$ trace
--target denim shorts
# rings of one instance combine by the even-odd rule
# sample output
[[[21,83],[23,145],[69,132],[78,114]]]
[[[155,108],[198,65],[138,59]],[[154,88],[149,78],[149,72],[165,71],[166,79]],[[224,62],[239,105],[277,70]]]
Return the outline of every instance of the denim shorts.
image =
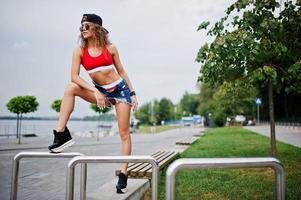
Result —
[[[105,95],[110,104],[114,105],[119,102],[122,102],[132,105],[132,99],[131,101],[130,91],[127,84],[124,80],[125,79],[121,79],[117,81],[116,80],[117,84],[110,85],[110,88],[105,88],[105,86],[102,86],[93,81],[93,83],[98,90],[103,94]]]

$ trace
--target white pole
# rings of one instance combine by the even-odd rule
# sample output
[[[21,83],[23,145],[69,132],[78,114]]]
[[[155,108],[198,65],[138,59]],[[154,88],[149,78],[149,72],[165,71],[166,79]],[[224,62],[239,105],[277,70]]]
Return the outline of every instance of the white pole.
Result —
[[[259,104],[257,104],[257,121],[258,125],[260,122],[259,119],[260,121],[259,114]]]

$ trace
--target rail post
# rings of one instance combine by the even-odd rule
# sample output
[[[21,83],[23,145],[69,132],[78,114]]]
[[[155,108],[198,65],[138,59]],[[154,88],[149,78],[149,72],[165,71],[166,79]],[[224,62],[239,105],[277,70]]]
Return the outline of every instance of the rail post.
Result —
[[[14,156],[13,163],[12,171],[11,188],[11,192],[10,199],[13,200],[17,200],[18,184],[18,178],[19,174],[20,162],[22,158],[72,158],[76,156],[83,156],[83,154],[75,152],[71,153],[60,153],[40,152],[20,152]],[[82,174],[82,179],[86,180],[85,174]],[[85,167],[87,166],[82,166],[83,169],[87,168]],[[85,187],[82,189],[85,190]]]
[[[157,200],[158,196],[158,164],[156,160],[152,157],[150,156],[144,156],[133,155],[129,156],[79,156],[74,158],[69,161],[68,166],[67,175],[66,196],[66,200],[73,200],[74,198],[74,176],[75,166],[78,164],[99,163],[119,163],[130,162],[134,163],[143,162],[147,162],[151,164],[152,166],[152,179],[151,183],[152,191],[152,200]],[[81,188],[84,187],[86,188],[85,183],[81,183],[80,186]],[[82,194],[81,198],[83,198],[80,200],[85,200],[85,194]]]
[[[173,162],[168,168],[166,172],[166,200],[175,200],[175,178],[176,174],[179,170],[186,169],[195,169],[216,168],[251,168],[266,167],[270,167],[274,169],[276,173],[276,188],[277,200],[285,200],[285,174],[284,169],[280,161],[274,158],[265,158],[187,158],[179,159]]]

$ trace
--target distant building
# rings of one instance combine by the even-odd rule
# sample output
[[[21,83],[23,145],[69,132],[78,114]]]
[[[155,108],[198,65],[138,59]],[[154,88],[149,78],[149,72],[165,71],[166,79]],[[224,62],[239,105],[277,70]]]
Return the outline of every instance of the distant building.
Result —
[[[191,117],[182,117],[182,123],[184,126],[199,125],[203,125],[204,118],[202,116],[198,115],[194,115]]]
[[[190,126],[194,124],[194,122],[193,117],[182,117],[182,124],[185,126]]]
[[[193,115],[193,118],[194,124],[201,124],[203,120],[202,119],[203,117],[199,115]]]

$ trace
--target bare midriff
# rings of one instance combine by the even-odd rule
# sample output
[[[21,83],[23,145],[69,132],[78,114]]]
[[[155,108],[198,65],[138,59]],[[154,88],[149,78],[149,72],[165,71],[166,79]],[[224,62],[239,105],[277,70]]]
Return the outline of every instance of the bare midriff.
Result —
[[[120,79],[120,75],[113,69],[110,69],[106,70],[95,72],[91,74],[90,75],[90,76],[92,79],[93,80],[100,85],[106,85],[114,82]]]

